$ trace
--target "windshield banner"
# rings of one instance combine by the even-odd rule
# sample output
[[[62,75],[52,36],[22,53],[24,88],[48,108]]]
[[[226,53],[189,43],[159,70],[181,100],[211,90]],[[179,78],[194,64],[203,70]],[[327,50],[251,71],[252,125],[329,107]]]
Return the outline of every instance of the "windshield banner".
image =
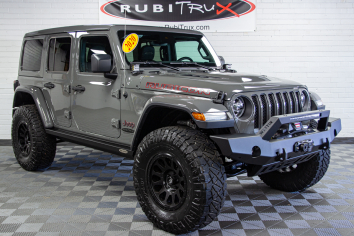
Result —
[[[256,0],[194,0],[188,1],[162,0],[115,0],[111,1],[107,0],[99,0],[99,18],[100,24],[116,24],[139,25],[155,26],[194,30],[205,32],[249,32],[255,30],[256,12],[255,14],[256,4]]]

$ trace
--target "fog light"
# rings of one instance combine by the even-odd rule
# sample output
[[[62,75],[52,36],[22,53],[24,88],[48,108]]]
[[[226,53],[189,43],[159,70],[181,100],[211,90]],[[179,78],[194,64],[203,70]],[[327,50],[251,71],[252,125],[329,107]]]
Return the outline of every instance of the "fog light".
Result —
[[[198,113],[194,112],[192,113],[193,117],[197,120],[204,121],[217,121],[228,120],[229,118],[229,117],[226,112],[218,112],[202,113]]]

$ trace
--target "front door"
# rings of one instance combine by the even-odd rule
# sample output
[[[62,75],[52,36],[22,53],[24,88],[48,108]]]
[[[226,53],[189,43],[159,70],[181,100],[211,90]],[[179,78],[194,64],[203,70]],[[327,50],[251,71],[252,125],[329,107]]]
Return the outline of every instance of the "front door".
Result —
[[[43,92],[52,115],[55,126],[69,127],[71,126],[70,107],[70,91],[69,89],[73,72],[73,62],[72,57],[73,45],[74,45],[72,36],[66,33],[64,34],[59,34],[48,38],[48,43],[46,49],[47,54],[46,61],[46,65],[44,75],[44,85]]]
[[[120,119],[120,101],[118,97],[121,82],[120,78],[114,79],[105,78],[103,73],[93,73],[91,69],[91,56],[94,54],[107,54],[111,56],[113,69],[115,64],[112,49],[107,35],[100,33],[91,33],[89,34],[85,34],[78,39],[77,45],[79,45],[79,58],[75,67],[76,71],[72,85],[72,110],[73,120],[78,128],[80,130],[92,134],[94,134],[105,137],[116,138],[120,137],[120,129],[119,125]]]

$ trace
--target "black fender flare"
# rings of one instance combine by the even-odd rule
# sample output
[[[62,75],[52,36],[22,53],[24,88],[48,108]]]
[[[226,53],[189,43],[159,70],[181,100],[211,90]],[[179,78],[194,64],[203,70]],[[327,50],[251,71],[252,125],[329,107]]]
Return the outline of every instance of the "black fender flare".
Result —
[[[16,88],[14,96],[13,105],[13,110],[17,110],[17,104],[19,104],[22,102],[17,99],[20,99],[20,93],[24,93],[28,94],[32,97],[35,104],[39,113],[44,127],[48,129],[49,128],[53,128],[54,124],[49,111],[46,101],[42,92],[40,88],[33,86],[20,86]]]
[[[323,105],[318,105],[318,101],[321,101],[321,97],[316,93],[312,91],[309,91],[311,102],[311,110],[323,110],[325,109],[325,105],[321,104]]]
[[[132,147],[134,151],[138,144],[139,137],[144,126],[145,121],[149,114],[152,109],[156,107],[163,107],[175,109],[180,110],[189,114],[191,118],[195,122],[198,127],[203,129],[220,128],[233,127],[234,123],[233,119],[225,121],[214,121],[208,122],[198,121],[192,116],[192,112],[203,113],[209,112],[211,111],[215,112],[219,111],[228,112],[227,108],[223,105],[214,103],[212,99],[200,97],[196,97],[187,95],[178,95],[166,94],[152,97],[147,102],[144,107],[143,112],[139,119],[137,123],[137,128],[133,138]]]

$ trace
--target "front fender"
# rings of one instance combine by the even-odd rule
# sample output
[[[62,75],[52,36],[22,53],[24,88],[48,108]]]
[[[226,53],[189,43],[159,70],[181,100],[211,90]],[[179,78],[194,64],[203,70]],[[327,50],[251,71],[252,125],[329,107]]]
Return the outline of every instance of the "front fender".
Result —
[[[33,86],[18,86],[15,91],[13,103],[13,108],[15,109],[21,104],[25,104],[29,101],[23,101],[23,99],[21,95],[23,93],[28,94],[32,97],[35,104],[39,113],[43,124],[45,128],[53,128],[54,126],[53,122],[51,118],[50,113],[45,100],[42,92],[40,88]]]
[[[149,99],[147,103],[145,104],[144,111],[141,118],[148,114],[150,109],[156,106],[162,106],[177,109],[183,110],[187,112],[195,122],[199,128],[218,128],[233,127],[234,120],[220,121],[212,121],[206,122],[195,120],[191,113],[195,112],[199,113],[222,112],[228,112],[227,108],[224,105],[220,104],[213,103],[212,99],[207,98],[190,96],[186,95],[173,95],[169,94],[167,95],[163,95],[155,96]],[[140,125],[141,120],[140,118],[138,125]]]
[[[163,95],[158,95],[150,98],[146,103],[143,109],[142,115],[140,117],[137,123],[137,131],[134,136],[133,141],[133,147],[136,146],[143,129],[145,121],[148,116],[150,111],[154,108],[159,107],[163,107],[180,110],[189,114],[191,118],[195,122],[198,127],[202,129],[223,128],[233,127],[234,123],[233,119],[222,121],[211,121],[207,122],[199,121],[195,120],[193,116],[192,117],[192,112],[202,113],[215,112],[228,112],[227,108],[224,105],[220,104],[213,103],[212,99],[207,98],[190,96],[186,95],[180,95],[167,94]]]
[[[212,112],[216,112],[227,111],[227,109],[224,105],[220,104],[213,103],[212,99],[201,97],[197,97],[185,95],[177,95],[168,94],[164,95],[158,95],[153,97],[149,99],[144,108],[144,112],[151,106],[159,104],[168,107],[181,109],[186,111],[190,113],[195,112],[203,113]]]

